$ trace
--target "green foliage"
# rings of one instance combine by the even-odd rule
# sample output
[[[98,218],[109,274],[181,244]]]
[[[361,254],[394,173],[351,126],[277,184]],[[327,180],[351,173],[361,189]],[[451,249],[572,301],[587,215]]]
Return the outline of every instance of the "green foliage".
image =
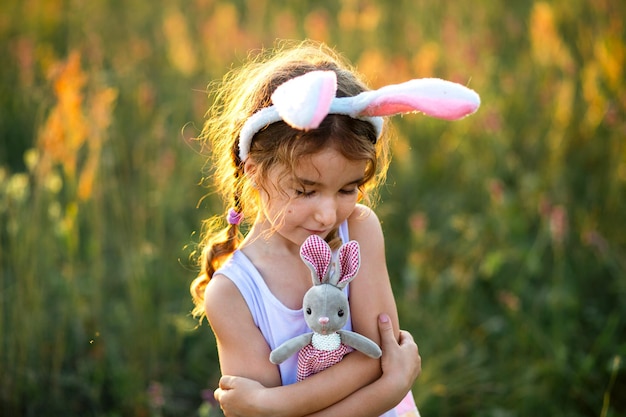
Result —
[[[375,87],[416,77],[438,76],[467,84],[479,92],[484,103],[476,116],[454,123],[411,117],[395,119],[394,161],[378,209],[386,233],[388,259],[402,324],[418,340],[424,369],[413,389],[423,416],[616,416],[626,414],[624,361],[626,357],[626,107],[626,49],[625,4],[607,1],[504,2],[346,1],[290,2],[205,0],[80,2],[6,0],[0,4],[0,54],[8,58],[0,71],[0,415],[160,416],[220,415],[209,400],[219,372],[212,333],[191,319],[188,286],[197,271],[191,256],[202,220],[223,207],[201,184],[204,159],[194,140],[208,106],[206,86],[242,60],[249,50],[272,45],[276,37],[325,40],[352,60]]]

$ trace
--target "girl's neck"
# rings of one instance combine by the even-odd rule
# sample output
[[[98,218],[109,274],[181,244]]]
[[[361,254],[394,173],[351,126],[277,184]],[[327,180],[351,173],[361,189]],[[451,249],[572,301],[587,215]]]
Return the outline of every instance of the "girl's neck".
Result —
[[[269,229],[255,223],[246,237],[241,247],[242,251],[255,267],[264,280],[269,289],[280,302],[288,308],[296,310],[302,308],[302,301],[304,294],[312,285],[310,272],[300,258],[298,246],[284,238],[278,233],[268,233]]]
[[[273,230],[271,225],[266,221],[257,221],[251,228],[242,243],[241,248],[245,253],[251,252],[265,256],[299,256],[299,246],[288,240]]]

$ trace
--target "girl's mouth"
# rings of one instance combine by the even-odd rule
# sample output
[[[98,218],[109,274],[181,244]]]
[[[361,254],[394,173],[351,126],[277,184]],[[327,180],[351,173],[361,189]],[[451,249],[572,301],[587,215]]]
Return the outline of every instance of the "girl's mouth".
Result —
[[[314,234],[319,236],[321,237],[325,236],[326,232],[327,231],[321,230],[304,229],[312,235]]]

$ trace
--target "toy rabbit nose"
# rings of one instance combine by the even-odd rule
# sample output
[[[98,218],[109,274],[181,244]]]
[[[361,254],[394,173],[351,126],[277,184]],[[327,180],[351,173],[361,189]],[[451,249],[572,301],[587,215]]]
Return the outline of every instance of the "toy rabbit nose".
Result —
[[[318,320],[321,325],[323,325],[328,324],[329,320],[329,318],[327,317],[320,317]]]

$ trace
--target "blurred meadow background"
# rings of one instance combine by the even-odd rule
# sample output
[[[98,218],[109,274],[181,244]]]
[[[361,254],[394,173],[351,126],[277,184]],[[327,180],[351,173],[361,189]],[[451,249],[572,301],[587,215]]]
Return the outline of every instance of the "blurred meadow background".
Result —
[[[389,266],[403,326],[414,334],[423,358],[423,372],[413,388],[422,416],[625,416],[626,404],[626,2],[613,0],[504,1],[355,0],[302,2],[279,0],[131,0],[121,1],[3,0],[0,4],[0,362],[0,416],[197,416],[220,415],[209,400],[219,374],[214,341],[208,326],[192,320],[188,286],[197,271],[193,253],[202,219],[223,208],[203,183],[203,151],[195,141],[209,104],[207,85],[244,60],[250,50],[274,46],[276,38],[325,40],[355,63],[373,87],[419,77],[442,77],[467,85],[480,93],[484,104],[473,117],[451,123],[419,117],[395,118],[394,160],[377,208],[386,233]]]

